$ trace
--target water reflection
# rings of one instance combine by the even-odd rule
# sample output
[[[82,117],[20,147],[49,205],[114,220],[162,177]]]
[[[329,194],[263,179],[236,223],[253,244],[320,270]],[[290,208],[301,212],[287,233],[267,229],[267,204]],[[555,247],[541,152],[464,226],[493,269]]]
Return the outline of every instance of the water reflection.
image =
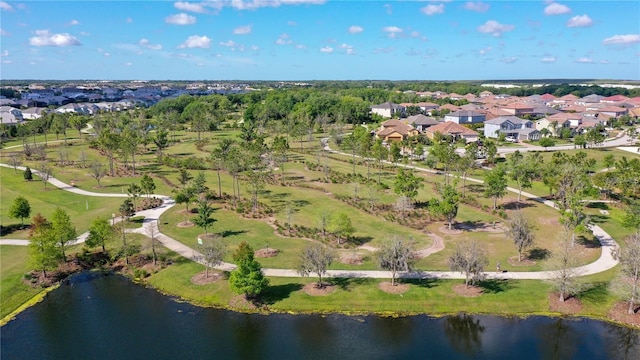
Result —
[[[180,358],[216,359],[412,359],[433,358],[450,360],[463,359],[581,359],[638,359],[640,340],[638,331],[591,320],[557,319],[534,317],[523,319],[462,314],[450,317],[432,318],[424,315],[399,318],[384,318],[373,316],[352,317],[339,315],[251,315],[198,307],[175,301],[152,290],[131,283],[121,277],[111,276],[64,286],[53,292],[42,302],[19,315],[17,319],[2,327],[0,340],[2,360],[59,359],[87,358],[88,353],[92,359],[172,359]]]
[[[447,317],[443,325],[444,332],[448,339],[451,346],[459,352],[469,355],[480,353],[482,349],[482,334],[486,328],[480,323],[480,320],[476,319],[472,316],[467,314],[458,314],[460,315]]]

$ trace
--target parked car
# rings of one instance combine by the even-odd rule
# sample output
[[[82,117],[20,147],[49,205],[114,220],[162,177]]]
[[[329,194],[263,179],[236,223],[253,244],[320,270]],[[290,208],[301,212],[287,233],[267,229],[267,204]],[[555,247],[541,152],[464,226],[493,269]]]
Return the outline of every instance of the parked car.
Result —
[[[519,142],[518,141],[515,137],[509,136],[508,135],[505,139],[505,141],[513,143]]]

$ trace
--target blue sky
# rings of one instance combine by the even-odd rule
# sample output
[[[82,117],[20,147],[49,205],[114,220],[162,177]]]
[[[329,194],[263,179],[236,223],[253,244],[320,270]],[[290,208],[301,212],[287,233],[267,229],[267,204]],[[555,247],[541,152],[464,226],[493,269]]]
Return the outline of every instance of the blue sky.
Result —
[[[5,79],[214,80],[351,80],[368,79],[409,80],[474,80],[497,79],[589,78],[640,80],[640,2],[636,0],[622,1],[421,1],[259,0],[216,0],[209,1],[0,1],[0,78]]]

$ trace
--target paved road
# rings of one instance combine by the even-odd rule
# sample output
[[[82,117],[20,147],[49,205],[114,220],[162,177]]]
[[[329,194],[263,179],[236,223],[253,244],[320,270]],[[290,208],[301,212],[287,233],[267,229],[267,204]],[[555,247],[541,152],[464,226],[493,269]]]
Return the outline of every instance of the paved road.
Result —
[[[193,261],[204,264],[202,254],[178,241],[160,232],[158,225],[158,220],[163,213],[176,204],[171,197],[160,195],[150,195],[162,199],[163,203],[160,207],[137,212],[136,215],[144,217],[143,226],[132,231],[142,234],[148,237],[153,237],[167,248]],[[608,270],[616,266],[618,262],[613,258],[611,250],[617,247],[617,242],[599,227],[594,224],[591,229],[602,245],[601,257],[594,262],[576,269],[576,273],[583,275],[594,274]],[[541,271],[539,272],[486,272],[486,278],[513,279],[548,279],[554,277],[554,272]],[[380,278],[386,279],[391,278],[391,272],[385,271],[378,271],[328,270],[327,277]],[[401,278],[428,278],[451,279],[464,279],[465,275],[459,272],[441,271],[420,271],[400,274]],[[84,196],[111,197],[127,197],[126,194],[113,193],[109,194],[91,192],[77,188],[51,177],[49,183],[64,190]],[[264,268],[263,272],[268,276],[281,277],[297,277],[301,276],[293,269],[276,269]],[[0,240],[0,245],[28,245],[28,240],[10,239]],[[522,196],[541,202],[548,206],[557,207],[553,202],[545,200],[526,192],[522,192]],[[230,271],[235,268],[235,264],[223,263],[215,268],[221,270]],[[424,172],[435,173],[437,171],[410,165],[398,165]],[[84,242],[89,233],[83,233],[71,244],[78,244]],[[351,155],[333,150],[325,142],[325,150],[334,153],[345,155]],[[480,179],[466,178],[469,182],[484,183]],[[34,175],[40,176],[40,171],[32,170]],[[0,164],[1,167],[13,168],[6,164]],[[518,189],[508,188],[508,190],[517,193]],[[17,167],[23,171],[26,167]]]

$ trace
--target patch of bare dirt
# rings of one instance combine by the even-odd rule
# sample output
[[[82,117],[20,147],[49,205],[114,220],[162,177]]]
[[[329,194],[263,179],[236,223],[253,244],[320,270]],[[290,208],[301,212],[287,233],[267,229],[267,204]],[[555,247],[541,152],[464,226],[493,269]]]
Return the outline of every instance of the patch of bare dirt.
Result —
[[[344,264],[355,265],[361,265],[364,263],[363,256],[359,254],[350,252],[340,253],[340,262]]]
[[[318,287],[317,282],[313,282],[305,285],[302,290],[307,294],[311,296],[326,296],[332,293],[336,290],[336,286],[332,284],[323,282],[322,287]]]
[[[640,327],[640,304],[635,309],[635,314],[628,314],[628,302],[619,302],[613,307],[609,313],[609,317],[614,320],[623,323],[637,327]]]
[[[391,282],[382,282],[378,284],[378,288],[382,291],[386,293],[393,294],[401,294],[405,293],[409,290],[410,286],[409,284],[397,283],[397,282],[392,286]]]
[[[458,295],[460,296],[467,297],[476,297],[481,296],[483,292],[482,288],[473,285],[467,286],[464,284],[459,284],[454,286],[453,286],[452,290]]]
[[[524,257],[523,257],[521,261],[518,261],[518,257],[514,256],[509,258],[508,261],[509,264],[516,267],[527,266],[532,266],[536,265],[536,261],[531,260]]]
[[[213,283],[221,279],[222,279],[223,275],[222,274],[217,272],[209,271],[208,276],[206,271],[204,271],[194,275],[191,279],[191,282],[196,285],[204,285]]]
[[[185,221],[178,223],[176,226],[180,228],[189,228],[194,226],[195,224],[193,222],[189,221]]]
[[[566,298],[564,302],[559,301],[559,293],[555,292],[548,295],[548,299],[549,305],[549,310],[555,312],[559,312],[564,314],[573,315],[578,313],[582,310],[583,306],[580,300],[574,297]]]
[[[536,219],[538,222],[543,225],[548,225],[559,226],[560,224],[558,218],[548,217],[544,217]]]
[[[277,256],[279,254],[279,250],[278,249],[270,248],[263,248],[254,252],[254,256],[257,258],[268,258]]]
[[[246,297],[242,295],[238,295],[240,296],[233,297],[229,302],[229,306],[236,309],[247,310],[257,310],[258,308],[254,303],[246,299]]]
[[[463,230],[452,227],[450,230],[446,224],[445,226],[438,227],[438,231],[444,234],[449,235],[457,235],[462,234]]]

